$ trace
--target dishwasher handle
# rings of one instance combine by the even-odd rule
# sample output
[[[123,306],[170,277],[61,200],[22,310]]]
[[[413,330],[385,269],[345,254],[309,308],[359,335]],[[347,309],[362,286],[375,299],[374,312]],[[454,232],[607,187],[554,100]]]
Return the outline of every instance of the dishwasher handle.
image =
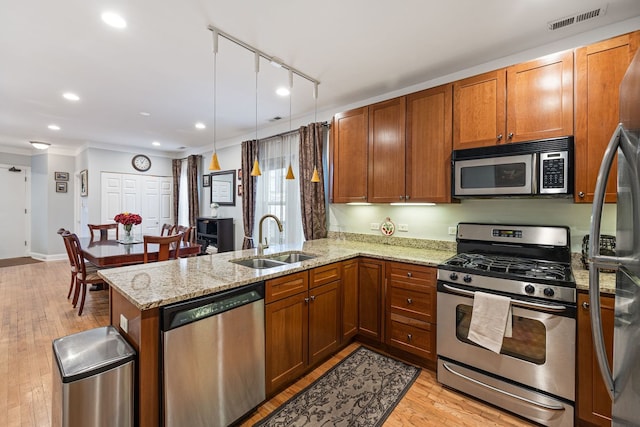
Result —
[[[181,327],[200,320],[223,313],[230,310],[264,299],[264,282],[259,282],[233,289],[216,293],[210,295],[168,305],[161,308],[161,330],[164,332]]]

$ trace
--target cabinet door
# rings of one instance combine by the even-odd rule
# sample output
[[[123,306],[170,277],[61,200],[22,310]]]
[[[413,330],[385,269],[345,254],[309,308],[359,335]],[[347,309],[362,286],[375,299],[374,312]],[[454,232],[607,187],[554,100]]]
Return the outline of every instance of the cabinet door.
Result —
[[[574,66],[573,51],[566,51],[512,66],[507,68],[507,113],[506,142],[519,142],[545,138],[573,135],[573,72]]]
[[[358,334],[376,341],[382,341],[383,334],[382,325],[382,288],[384,277],[384,261],[368,259],[363,259],[359,261],[358,269],[359,285],[359,300],[358,319],[359,321]]]
[[[458,81],[453,83],[453,149],[460,149],[494,145],[505,140],[504,136],[506,121],[506,69],[501,69]]]
[[[340,306],[339,281],[335,281],[309,290],[309,364],[313,365],[317,362],[328,356],[337,350],[339,344],[340,334],[340,324],[339,320]]]
[[[407,96],[406,169],[406,202],[451,202],[450,178],[452,141],[452,83],[434,88],[415,93]]]
[[[589,306],[589,295],[580,293],[578,297],[577,327],[578,331],[577,344],[577,410],[579,420],[588,422],[595,426],[611,427],[611,407],[612,403],[602,379],[597,359],[593,345]],[[601,312],[605,344],[609,361],[613,361],[613,343],[615,306],[613,297],[604,295],[601,299]]]
[[[335,115],[332,125],[332,151],[331,166],[332,184],[331,199],[333,203],[364,202],[367,196],[367,170],[368,164],[367,160],[368,130],[368,107],[363,107]]]
[[[266,394],[270,395],[286,384],[296,379],[304,373],[307,365],[308,351],[308,312],[307,293],[305,292],[265,305],[266,357]]]
[[[598,171],[606,147],[619,121],[619,86],[628,66],[638,47],[640,32],[635,32],[583,47],[576,50],[576,120],[575,143],[575,186],[574,197],[576,202],[592,203]],[[607,186],[605,202],[615,202],[617,197],[617,187],[616,182],[617,168],[614,162]]]
[[[342,297],[341,304],[342,320],[341,343],[345,343],[357,334],[358,328],[358,264],[358,260],[351,260],[342,262],[342,273],[341,288]]]
[[[368,193],[367,202],[374,203],[403,202],[405,195],[405,129],[406,97],[401,97],[374,104],[369,106]]]

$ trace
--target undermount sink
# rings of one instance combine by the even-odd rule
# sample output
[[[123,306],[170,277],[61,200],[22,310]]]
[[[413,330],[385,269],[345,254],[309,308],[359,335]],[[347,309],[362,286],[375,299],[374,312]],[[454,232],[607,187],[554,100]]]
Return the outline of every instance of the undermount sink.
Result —
[[[317,257],[315,255],[298,252],[288,252],[284,253],[279,253],[250,258],[238,259],[229,260],[230,262],[255,269],[264,269],[278,267],[315,258]]]

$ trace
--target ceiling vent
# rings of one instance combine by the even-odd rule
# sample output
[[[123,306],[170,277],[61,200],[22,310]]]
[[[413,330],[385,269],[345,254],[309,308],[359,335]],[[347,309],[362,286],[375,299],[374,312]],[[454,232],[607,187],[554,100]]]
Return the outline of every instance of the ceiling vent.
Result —
[[[281,120],[283,118],[280,116],[276,116],[268,120],[271,122],[273,122]]]
[[[597,18],[605,15],[607,7],[607,5],[602,6],[602,7],[588,11],[582,12],[566,17],[552,21],[547,24],[549,30],[557,30],[568,26],[574,24]]]

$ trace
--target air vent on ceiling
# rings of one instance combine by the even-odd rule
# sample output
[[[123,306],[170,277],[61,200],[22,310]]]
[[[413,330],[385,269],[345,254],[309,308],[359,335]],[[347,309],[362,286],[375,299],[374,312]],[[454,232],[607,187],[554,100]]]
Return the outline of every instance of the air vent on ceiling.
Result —
[[[282,117],[280,116],[276,116],[268,120],[271,122],[274,122],[282,119]]]
[[[600,17],[605,15],[607,7],[606,3],[605,5],[599,8],[584,12],[582,12],[566,17],[555,20],[548,23],[548,30],[555,30],[566,27],[573,24]]]

